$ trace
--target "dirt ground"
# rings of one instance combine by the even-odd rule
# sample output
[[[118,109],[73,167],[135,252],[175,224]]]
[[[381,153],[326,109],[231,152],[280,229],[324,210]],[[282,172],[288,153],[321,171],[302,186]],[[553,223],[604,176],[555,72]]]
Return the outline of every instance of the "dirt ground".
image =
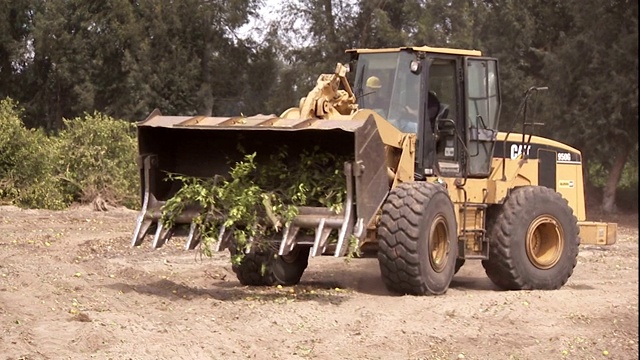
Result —
[[[299,286],[288,288],[255,288],[241,286],[233,275],[227,253],[216,254],[213,258],[199,258],[196,252],[182,251],[182,239],[174,239],[162,249],[152,251],[149,241],[137,249],[129,246],[137,212],[123,208],[99,213],[86,206],[63,211],[21,210],[7,205],[0,208],[0,359],[327,359],[638,359],[638,214],[613,219],[620,223],[618,244],[608,247],[582,246],[577,267],[565,288],[555,291],[499,292],[485,275],[480,262],[470,261],[459,271],[446,295],[435,297],[395,296],[384,290],[376,258],[353,259],[350,263],[331,257],[312,258]]]

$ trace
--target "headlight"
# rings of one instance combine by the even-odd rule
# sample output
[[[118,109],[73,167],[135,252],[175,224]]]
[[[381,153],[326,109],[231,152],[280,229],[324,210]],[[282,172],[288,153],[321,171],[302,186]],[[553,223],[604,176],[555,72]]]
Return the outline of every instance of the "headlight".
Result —
[[[421,64],[420,61],[416,60],[412,60],[410,64],[410,69],[412,73],[417,74],[419,73],[421,68]]]

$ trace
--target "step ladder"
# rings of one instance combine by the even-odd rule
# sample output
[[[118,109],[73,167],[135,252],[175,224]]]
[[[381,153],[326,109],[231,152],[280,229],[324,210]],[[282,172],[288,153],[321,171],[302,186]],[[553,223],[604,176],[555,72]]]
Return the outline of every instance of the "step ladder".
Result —
[[[486,232],[486,212],[488,205],[484,203],[470,203],[465,201],[459,209],[460,214],[459,218],[461,221],[461,230],[458,237],[459,245],[459,257],[467,259],[488,259],[489,255],[489,243]]]

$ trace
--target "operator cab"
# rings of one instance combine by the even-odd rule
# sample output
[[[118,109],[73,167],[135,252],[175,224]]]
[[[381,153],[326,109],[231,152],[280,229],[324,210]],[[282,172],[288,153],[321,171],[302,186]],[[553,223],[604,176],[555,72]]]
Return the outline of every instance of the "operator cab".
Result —
[[[450,177],[486,177],[490,174],[492,157],[497,133],[500,108],[501,103],[498,78],[497,59],[482,57],[479,51],[423,47],[410,47],[390,49],[369,49],[353,50],[357,63],[355,78],[355,92],[359,107],[374,110],[404,133],[415,133],[417,138],[416,179],[434,175]]]

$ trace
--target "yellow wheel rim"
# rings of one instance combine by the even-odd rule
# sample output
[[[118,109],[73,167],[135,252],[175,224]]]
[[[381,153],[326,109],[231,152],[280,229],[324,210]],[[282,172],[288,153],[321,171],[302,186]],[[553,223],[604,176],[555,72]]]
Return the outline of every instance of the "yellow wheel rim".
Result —
[[[439,215],[433,222],[431,227],[429,239],[430,261],[433,270],[439,273],[443,271],[446,267],[448,259],[449,247],[449,236],[446,219],[443,216]]]
[[[564,243],[564,236],[562,228],[556,219],[550,216],[545,215],[537,218],[532,222],[528,229],[526,237],[526,249],[527,255],[531,263],[536,267],[543,270],[551,268],[557,264],[563,251]]]

